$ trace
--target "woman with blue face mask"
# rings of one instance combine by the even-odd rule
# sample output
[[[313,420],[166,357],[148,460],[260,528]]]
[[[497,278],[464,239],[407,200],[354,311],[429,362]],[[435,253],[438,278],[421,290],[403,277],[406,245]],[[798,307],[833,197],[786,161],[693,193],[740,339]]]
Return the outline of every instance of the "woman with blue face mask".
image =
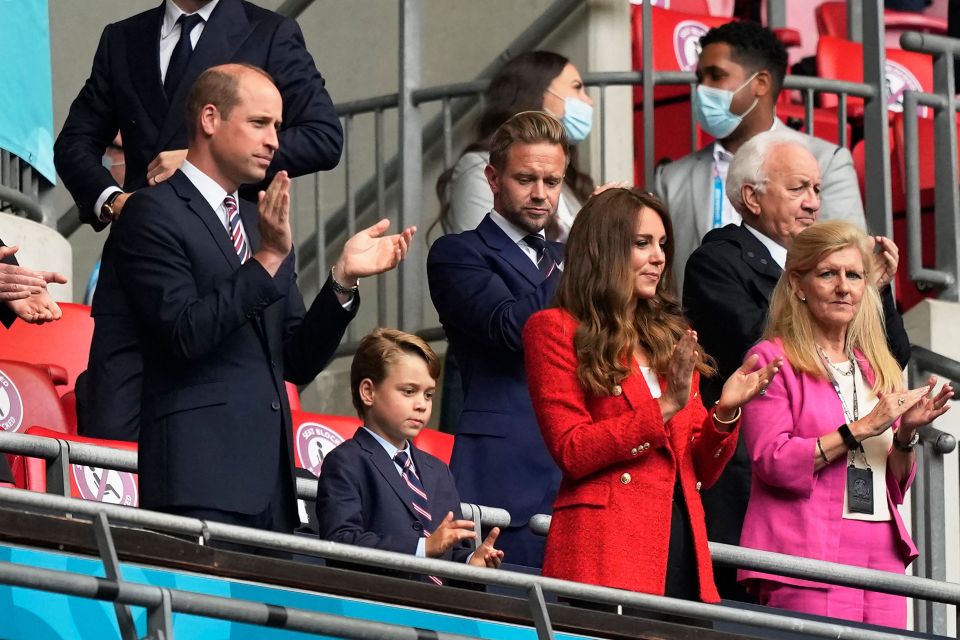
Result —
[[[445,233],[456,233],[475,228],[493,206],[493,195],[482,172],[489,159],[489,140],[495,130],[510,117],[522,111],[543,110],[553,115],[562,122],[569,140],[575,145],[588,137],[593,125],[593,102],[587,94],[578,69],[562,55],[545,51],[523,53],[509,61],[492,80],[484,96],[484,107],[479,119],[476,140],[467,146],[455,165],[440,176],[436,187],[441,209],[438,221]],[[577,154],[574,146],[570,154],[571,161],[564,178],[564,186],[556,215],[546,230],[547,238],[561,241],[565,239],[576,213],[594,190],[594,182],[577,168]]]

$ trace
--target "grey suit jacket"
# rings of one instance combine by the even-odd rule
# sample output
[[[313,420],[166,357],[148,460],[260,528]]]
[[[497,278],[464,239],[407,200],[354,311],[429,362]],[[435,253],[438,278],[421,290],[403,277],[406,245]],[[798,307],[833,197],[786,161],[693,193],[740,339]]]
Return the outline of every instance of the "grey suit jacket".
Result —
[[[677,292],[683,291],[683,278],[687,259],[700,244],[703,237],[711,228],[713,164],[713,142],[696,152],[659,167],[656,173],[655,190],[668,208],[673,223],[675,248],[673,270]],[[852,158],[848,150],[816,137],[806,136],[809,148],[818,161],[822,180],[820,220],[846,220],[866,230],[863,206]],[[778,120],[778,128],[787,126]]]

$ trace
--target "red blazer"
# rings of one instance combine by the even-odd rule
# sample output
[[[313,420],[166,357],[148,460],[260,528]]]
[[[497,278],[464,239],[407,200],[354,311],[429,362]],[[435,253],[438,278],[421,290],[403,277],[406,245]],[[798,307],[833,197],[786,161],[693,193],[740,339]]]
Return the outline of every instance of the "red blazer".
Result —
[[[699,398],[697,380],[692,381],[690,402],[665,425],[659,407],[636,367],[613,396],[596,396],[584,391],[576,375],[577,362],[573,341],[578,322],[564,310],[550,309],[534,314],[524,327],[523,340],[531,398],[546,445],[563,474],[547,542],[543,575],[552,577],[654,594],[664,593],[674,482],[678,472],[691,523],[699,575],[701,600],[718,603],[699,490],[713,484],[735,450],[738,429],[728,434],[718,432]]]

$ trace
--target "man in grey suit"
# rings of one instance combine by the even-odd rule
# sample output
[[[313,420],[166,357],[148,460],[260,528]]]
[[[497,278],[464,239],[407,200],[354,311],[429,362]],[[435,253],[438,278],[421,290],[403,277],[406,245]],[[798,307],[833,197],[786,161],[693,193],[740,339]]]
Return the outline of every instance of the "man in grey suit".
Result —
[[[678,291],[682,291],[686,261],[709,230],[742,220],[723,191],[731,158],[743,144],[761,132],[786,127],[776,116],[775,107],[786,71],[787,53],[772,31],[753,22],[732,22],[712,29],[701,40],[701,52],[697,68],[698,87],[692,104],[701,128],[717,140],[696,152],[658,168],[655,189],[667,205],[672,217],[675,244],[674,271]],[[865,228],[863,208],[852,157],[848,150],[818,138],[805,135],[808,148],[817,159],[822,177],[821,219],[842,219]]]

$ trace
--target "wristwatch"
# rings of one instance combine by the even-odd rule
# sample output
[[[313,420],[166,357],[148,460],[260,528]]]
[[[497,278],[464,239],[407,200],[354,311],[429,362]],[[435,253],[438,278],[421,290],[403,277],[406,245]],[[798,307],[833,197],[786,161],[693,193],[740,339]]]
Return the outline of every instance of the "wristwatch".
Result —
[[[918,432],[914,431],[913,435],[907,443],[902,443],[894,433],[893,442],[894,448],[901,451],[908,452],[912,451],[918,443],[920,437]]]
[[[114,221],[117,212],[114,211],[113,206],[114,203],[123,192],[124,191],[114,191],[107,197],[100,210],[99,215],[100,221],[108,223]]]

